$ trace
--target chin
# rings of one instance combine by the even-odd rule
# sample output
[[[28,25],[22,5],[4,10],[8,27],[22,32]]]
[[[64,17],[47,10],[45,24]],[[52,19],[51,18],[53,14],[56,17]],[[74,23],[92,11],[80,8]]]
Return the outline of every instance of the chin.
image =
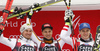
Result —
[[[85,39],[89,39],[85,37],[84,39],[87,40]]]
[[[30,39],[30,37],[25,38],[28,39]]]
[[[48,39],[52,39],[50,38],[45,38]]]
[[[26,38],[29,39],[31,38]]]

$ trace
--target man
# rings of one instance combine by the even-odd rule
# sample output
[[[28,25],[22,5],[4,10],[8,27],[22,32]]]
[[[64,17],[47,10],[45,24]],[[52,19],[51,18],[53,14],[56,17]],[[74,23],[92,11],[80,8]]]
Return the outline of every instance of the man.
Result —
[[[62,40],[63,40],[68,44],[69,44],[74,48],[76,45],[76,51],[92,51],[93,43],[94,45],[94,40],[92,38],[90,30],[90,25],[87,23],[81,23],[79,27],[79,34],[81,34],[81,37],[79,39],[75,39],[78,41],[74,42],[74,46],[73,47],[73,42],[71,36],[70,38],[71,30],[70,28],[69,17],[74,15],[72,14],[74,13],[71,13],[73,11],[69,10],[71,11],[67,10],[66,12],[70,12],[68,13],[64,13],[67,15],[64,17],[65,23],[65,27],[64,25],[62,32],[61,30],[61,35],[60,36]]]
[[[53,32],[53,27],[48,23],[46,23],[42,25],[42,35],[44,36],[43,39],[44,40],[41,40],[37,37],[35,33],[33,32],[31,39],[35,42],[36,42],[38,46],[38,50],[41,51],[61,51],[62,48],[65,42],[64,41],[60,39],[58,40],[54,40],[52,36]]]
[[[10,39],[3,36],[3,34],[0,34],[1,35],[0,38],[0,43],[5,44],[3,45],[9,46],[12,50],[13,51],[37,51],[36,44],[31,40],[32,30],[32,25],[28,24],[30,23],[26,23],[22,25],[20,29],[21,34],[19,39],[13,39],[15,38]],[[29,14],[28,13],[28,15],[29,15]],[[27,17],[27,19],[28,19],[28,18]]]
[[[43,36],[43,40],[40,40],[36,35],[33,31],[33,33],[31,37],[32,40],[36,43],[37,43],[38,47],[37,46],[38,50],[39,51],[61,51],[62,48],[65,42],[61,39],[59,38],[58,40],[54,40],[52,36],[53,32],[53,28],[49,23],[45,23],[44,25],[43,23],[41,30],[43,31],[41,32],[44,37]],[[31,18],[29,19],[30,18],[26,19],[29,20],[26,22],[30,22],[30,25],[31,23],[30,20],[31,22]]]

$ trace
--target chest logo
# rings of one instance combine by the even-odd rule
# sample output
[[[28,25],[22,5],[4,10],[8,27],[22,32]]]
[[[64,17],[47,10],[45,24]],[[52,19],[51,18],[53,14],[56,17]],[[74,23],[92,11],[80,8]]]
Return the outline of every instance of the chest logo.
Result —
[[[17,51],[37,51],[34,49],[35,48],[27,44],[23,45],[19,48],[19,50]]]
[[[57,47],[53,46],[52,46],[48,45],[50,46],[46,46],[41,50],[44,51],[58,51]]]
[[[79,46],[78,47],[78,51],[92,51],[92,46],[88,44],[83,44]]]

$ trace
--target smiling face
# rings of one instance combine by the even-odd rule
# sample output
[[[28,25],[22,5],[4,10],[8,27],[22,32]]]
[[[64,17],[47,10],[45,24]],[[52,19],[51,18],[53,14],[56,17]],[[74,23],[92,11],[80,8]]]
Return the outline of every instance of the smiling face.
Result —
[[[29,28],[29,29],[24,30],[22,34],[24,38],[25,37],[26,39],[30,39],[32,34],[32,29]]]
[[[51,29],[50,28],[46,28],[42,31],[42,35],[45,37],[43,38],[50,39],[52,38],[52,33],[53,33]]]
[[[79,33],[81,34],[81,38],[85,40],[89,39],[90,35],[90,29],[88,28],[84,28],[80,30]]]

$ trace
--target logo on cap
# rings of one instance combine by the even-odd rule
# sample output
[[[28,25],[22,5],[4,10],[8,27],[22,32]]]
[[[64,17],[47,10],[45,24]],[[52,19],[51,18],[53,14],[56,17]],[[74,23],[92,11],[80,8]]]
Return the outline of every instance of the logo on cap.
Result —
[[[49,24],[45,24],[44,27],[48,27],[46,26],[50,27],[50,25]]]
[[[83,26],[84,27],[88,27],[88,25],[84,23]]]
[[[90,30],[90,25],[87,23],[81,23],[79,27],[79,31],[80,30],[84,28],[89,28]]]

